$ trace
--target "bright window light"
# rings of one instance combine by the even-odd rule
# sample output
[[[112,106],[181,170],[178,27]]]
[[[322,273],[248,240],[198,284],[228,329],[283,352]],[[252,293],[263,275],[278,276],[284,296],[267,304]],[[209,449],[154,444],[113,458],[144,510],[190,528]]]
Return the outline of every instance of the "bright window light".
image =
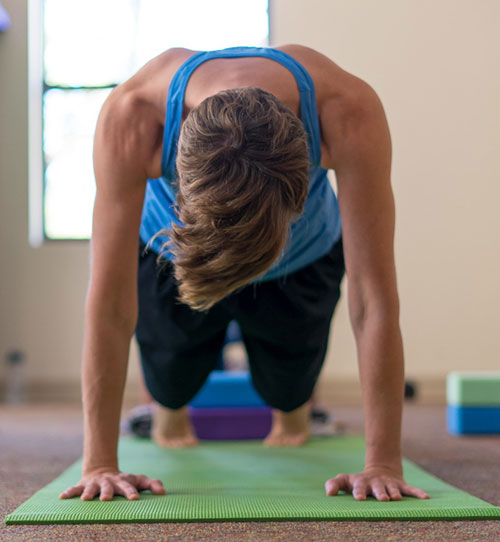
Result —
[[[171,47],[184,47],[195,50],[210,50],[236,46],[268,46],[268,0],[43,0],[43,94],[42,98],[43,132],[42,142],[43,152],[43,237],[51,239],[88,239],[91,234],[91,219],[95,190],[92,162],[93,135],[99,110],[112,88],[130,77],[149,60]]]

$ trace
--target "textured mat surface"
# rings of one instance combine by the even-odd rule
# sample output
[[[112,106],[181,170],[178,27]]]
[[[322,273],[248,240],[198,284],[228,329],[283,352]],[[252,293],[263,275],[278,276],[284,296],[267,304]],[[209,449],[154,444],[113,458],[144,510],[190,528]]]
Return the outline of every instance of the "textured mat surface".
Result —
[[[161,478],[169,494],[155,497],[145,491],[136,502],[117,496],[110,502],[83,502],[79,499],[59,500],[57,496],[62,490],[78,481],[82,464],[78,461],[52,482],[36,493],[5,519],[6,524],[154,522],[219,521],[362,520],[403,520],[500,519],[500,509],[447,484],[407,461],[404,466],[407,483],[423,488],[432,498],[425,501],[407,497],[398,502],[378,502],[370,497],[366,502],[356,502],[350,494],[326,498],[323,487],[324,481],[340,472],[358,472],[363,466],[364,443],[360,437],[343,436],[330,438],[317,438],[299,449],[271,449],[263,447],[260,441],[248,442],[203,443],[199,448],[170,450],[161,449],[148,440],[121,438],[119,450],[121,470]]]

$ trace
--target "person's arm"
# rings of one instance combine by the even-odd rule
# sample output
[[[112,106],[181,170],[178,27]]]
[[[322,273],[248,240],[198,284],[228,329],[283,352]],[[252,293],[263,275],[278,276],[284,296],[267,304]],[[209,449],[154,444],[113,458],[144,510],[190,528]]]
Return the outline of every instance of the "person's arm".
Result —
[[[159,494],[166,492],[160,481],[150,479],[143,475],[126,474],[119,471],[117,452],[120,414],[127,368],[130,341],[137,320],[137,277],[139,230],[147,176],[145,166],[154,148],[154,138],[158,138],[153,125],[148,123],[134,94],[117,88],[104,105],[97,124],[94,145],[94,166],[97,190],[94,208],[91,248],[91,274],[85,309],[85,330],[82,363],[82,393],[84,417],[84,443],[82,477],[79,483],[60,494],[61,499],[81,495],[82,500],[90,500],[100,493],[100,500],[110,500],[115,493],[125,496],[129,499],[138,499],[138,490],[147,489]]]
[[[391,158],[391,139],[383,107],[375,92],[366,83],[359,81],[352,102],[346,109],[342,124],[336,128],[334,140],[327,141],[327,148],[332,149],[338,186],[338,198],[343,228],[343,241],[348,283],[348,299],[350,318],[356,341],[365,415],[366,456],[364,472],[354,475],[342,473],[326,482],[327,495],[335,495],[340,489],[351,492],[357,500],[364,500],[370,493],[379,500],[400,499],[402,494],[425,498],[429,497],[424,491],[407,485],[402,476],[401,428],[404,381],[403,347],[399,323],[399,306],[393,248],[395,220],[394,200],[390,180]]]

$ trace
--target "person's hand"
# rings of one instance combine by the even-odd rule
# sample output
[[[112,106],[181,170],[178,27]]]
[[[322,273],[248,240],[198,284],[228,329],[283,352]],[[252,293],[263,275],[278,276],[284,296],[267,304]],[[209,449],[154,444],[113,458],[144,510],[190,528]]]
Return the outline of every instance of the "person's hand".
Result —
[[[430,498],[428,494],[422,490],[407,484],[400,472],[386,467],[373,467],[366,469],[360,473],[356,474],[348,474],[342,473],[326,481],[325,488],[327,496],[335,496],[341,490],[347,493],[352,493],[355,500],[362,501],[366,500],[368,495],[373,495],[378,501],[401,500],[403,495],[413,496],[422,499],[426,499]]]
[[[138,475],[122,473],[117,469],[112,469],[108,468],[84,474],[78,484],[67,489],[60,494],[58,498],[63,499],[80,496],[81,500],[92,500],[96,495],[100,494],[99,501],[108,501],[112,499],[114,495],[121,495],[125,497],[129,500],[137,500],[139,497],[139,491],[149,489],[154,494],[162,495],[167,494],[160,480],[148,478],[144,475]]]

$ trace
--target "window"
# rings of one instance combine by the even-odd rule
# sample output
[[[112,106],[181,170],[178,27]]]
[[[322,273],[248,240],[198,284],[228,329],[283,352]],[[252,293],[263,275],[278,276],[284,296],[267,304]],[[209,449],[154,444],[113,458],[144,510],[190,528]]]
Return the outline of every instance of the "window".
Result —
[[[268,0],[31,0],[29,25],[30,45],[30,208],[30,241],[36,245],[47,239],[89,239],[91,232],[91,216],[95,190],[92,163],[93,133],[100,108],[113,87],[128,78],[150,59],[169,48],[178,46],[198,50],[209,50],[241,45],[264,46],[268,44]]]

